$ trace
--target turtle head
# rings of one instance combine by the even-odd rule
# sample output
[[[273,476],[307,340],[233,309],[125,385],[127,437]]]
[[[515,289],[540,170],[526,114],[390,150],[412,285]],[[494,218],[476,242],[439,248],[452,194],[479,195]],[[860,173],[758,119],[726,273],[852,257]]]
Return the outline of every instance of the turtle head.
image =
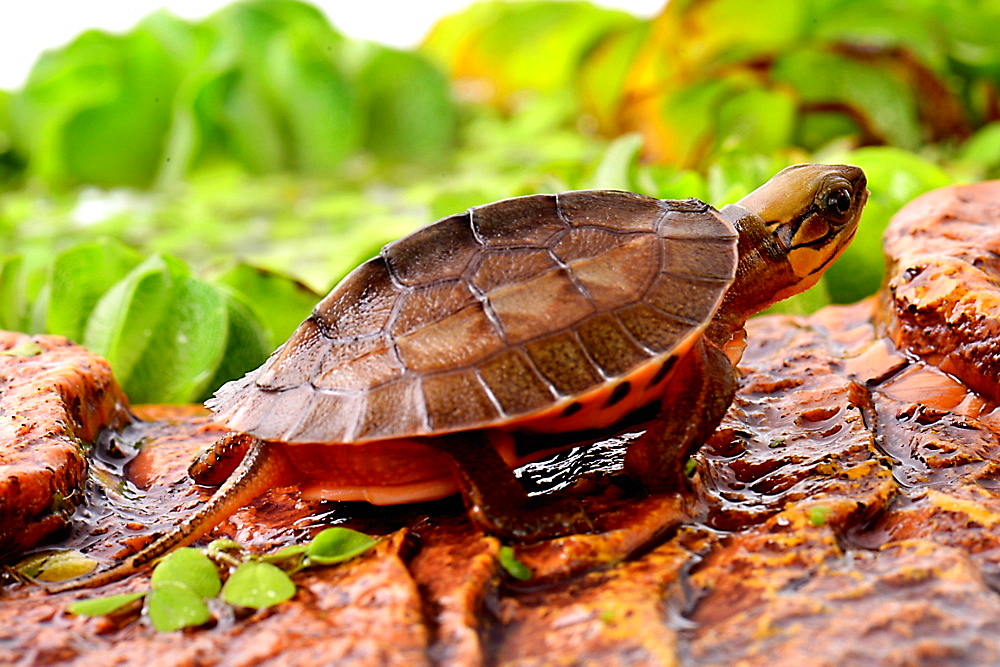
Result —
[[[762,307],[808,288],[817,282],[822,273],[845,249],[855,234],[868,194],[864,172],[859,167],[848,165],[801,164],[786,168],[735,204],[723,208],[721,213],[736,225],[741,235],[740,249],[742,273],[756,275],[755,281],[768,283],[772,292]]]
[[[737,205],[757,215],[785,254],[794,274],[801,280],[820,273],[844,250],[855,234],[860,217],[868,196],[866,176],[860,167],[848,165],[801,164],[785,168],[762,186],[739,201]]]

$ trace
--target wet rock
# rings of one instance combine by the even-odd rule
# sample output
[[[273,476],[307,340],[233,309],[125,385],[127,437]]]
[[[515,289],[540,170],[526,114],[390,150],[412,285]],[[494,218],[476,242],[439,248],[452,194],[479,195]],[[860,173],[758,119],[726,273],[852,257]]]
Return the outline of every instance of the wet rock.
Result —
[[[71,515],[81,501],[86,465],[86,451],[103,428],[119,428],[128,421],[127,402],[114,380],[107,362],[60,336],[30,336],[0,331],[0,554],[16,553],[34,545],[67,526]]]
[[[888,333],[897,347],[920,357],[959,379],[963,384],[995,402],[1000,401],[1000,292],[1000,181],[972,185],[956,186],[928,193],[909,204],[897,214],[885,234],[885,248],[889,263],[887,288],[883,295],[887,307],[881,312]]]

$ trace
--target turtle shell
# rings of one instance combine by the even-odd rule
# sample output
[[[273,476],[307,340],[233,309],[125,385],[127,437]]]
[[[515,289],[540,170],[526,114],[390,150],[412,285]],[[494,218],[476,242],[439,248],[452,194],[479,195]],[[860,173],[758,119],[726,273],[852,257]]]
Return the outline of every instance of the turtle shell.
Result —
[[[672,360],[685,351],[710,322],[736,273],[738,232],[715,209],[698,200],[661,200],[622,191],[593,190],[510,198],[443,219],[385,246],[380,255],[358,267],[325,297],[291,337],[260,368],[223,387],[209,403],[217,419],[234,430],[287,443],[356,443],[493,427],[516,428],[546,422],[548,430],[577,430],[553,425],[547,416],[574,414],[587,396],[601,396],[610,404],[628,392],[628,379],[643,376],[647,385],[661,381]]]

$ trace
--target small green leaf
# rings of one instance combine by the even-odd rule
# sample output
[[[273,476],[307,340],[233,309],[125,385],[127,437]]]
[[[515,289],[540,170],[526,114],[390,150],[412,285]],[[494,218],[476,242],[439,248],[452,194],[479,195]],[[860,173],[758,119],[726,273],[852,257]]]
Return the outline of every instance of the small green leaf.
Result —
[[[152,574],[151,583],[154,590],[165,584],[180,584],[184,585],[194,592],[204,597],[215,597],[221,589],[221,582],[216,568],[212,561],[199,550],[192,548],[182,548],[173,552],[166,557],[157,565]]]
[[[29,340],[14,347],[6,350],[0,351],[0,355],[4,356],[21,357],[33,357],[41,354],[45,351],[39,344],[33,341]]]
[[[319,564],[323,565],[336,563],[347,560],[361,554],[376,544],[378,540],[360,532],[341,527],[332,527],[324,530],[318,534],[308,546],[307,555],[310,564]]]
[[[144,597],[147,592],[135,592],[91,599],[80,600],[69,605],[66,609],[71,613],[84,616],[104,616],[113,614],[122,610],[133,602]]]
[[[296,591],[295,585],[284,571],[272,564],[258,561],[248,561],[240,565],[228,579],[222,591],[222,597],[228,603],[235,606],[248,607],[259,609],[269,607],[292,598]]]
[[[62,581],[87,574],[97,567],[98,562],[79,551],[71,550],[50,551],[37,552],[26,557],[16,564],[15,568],[20,574],[40,581],[53,582]]]
[[[831,512],[830,508],[823,506],[813,506],[806,511],[811,525],[816,527],[823,526],[826,522],[828,516]]]
[[[210,620],[212,615],[203,597],[186,585],[172,581],[163,581],[148,594],[146,610],[152,623],[158,631],[167,632],[190,626],[200,625]]]
[[[683,470],[685,476],[689,477],[693,476],[697,469],[697,461],[693,458],[689,458],[685,461]]]
[[[226,538],[220,538],[213,541],[207,545],[206,549],[209,551],[235,551],[242,550],[243,546],[234,540]]]
[[[287,546],[272,554],[266,554],[261,558],[265,562],[275,563],[298,558],[299,559],[304,557],[308,550],[308,545],[296,544]]]
[[[509,574],[516,579],[523,581],[529,580],[532,576],[530,568],[516,558],[513,548],[509,546],[504,546],[500,548],[498,556],[499,563],[504,569]]]

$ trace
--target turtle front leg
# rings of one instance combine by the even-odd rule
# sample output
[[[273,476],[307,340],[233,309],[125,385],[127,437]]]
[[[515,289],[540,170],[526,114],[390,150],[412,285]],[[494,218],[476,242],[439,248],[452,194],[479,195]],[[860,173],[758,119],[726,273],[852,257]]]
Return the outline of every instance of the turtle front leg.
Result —
[[[488,533],[522,543],[534,542],[542,539],[592,531],[594,525],[579,504],[564,498],[530,497],[490,441],[490,435],[481,430],[454,435],[443,435],[427,441],[448,457],[460,486],[469,518]]]
[[[733,400],[737,387],[736,371],[727,356],[715,345],[702,337],[695,345],[676,369],[657,415],[647,430],[626,452],[625,469],[629,477],[637,480],[650,492],[672,492],[684,489],[687,482],[684,472],[685,461],[698,450],[717,428]]]

